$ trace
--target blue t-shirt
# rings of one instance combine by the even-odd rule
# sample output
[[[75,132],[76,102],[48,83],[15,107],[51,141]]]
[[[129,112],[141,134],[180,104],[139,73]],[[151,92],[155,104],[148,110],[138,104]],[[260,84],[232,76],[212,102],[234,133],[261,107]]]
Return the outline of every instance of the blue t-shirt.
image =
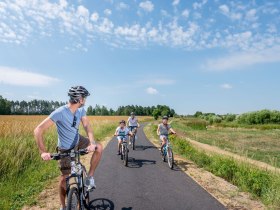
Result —
[[[61,149],[70,149],[74,147],[78,144],[79,140],[79,127],[81,120],[82,117],[86,115],[84,108],[80,108],[73,114],[69,108],[68,105],[65,105],[60,107],[51,113],[49,116],[52,121],[56,123],[58,135],[58,147]]]

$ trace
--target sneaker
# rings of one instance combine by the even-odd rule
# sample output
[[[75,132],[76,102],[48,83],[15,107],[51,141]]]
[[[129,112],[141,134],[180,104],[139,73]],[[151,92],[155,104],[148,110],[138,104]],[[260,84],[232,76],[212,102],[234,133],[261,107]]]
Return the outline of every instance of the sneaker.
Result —
[[[60,207],[60,210],[66,210],[66,207],[62,208],[64,207]]]
[[[129,143],[130,146],[132,144],[130,140]]]
[[[94,179],[91,175],[90,177],[87,178],[85,184],[89,191],[90,190],[97,188],[96,187]]]

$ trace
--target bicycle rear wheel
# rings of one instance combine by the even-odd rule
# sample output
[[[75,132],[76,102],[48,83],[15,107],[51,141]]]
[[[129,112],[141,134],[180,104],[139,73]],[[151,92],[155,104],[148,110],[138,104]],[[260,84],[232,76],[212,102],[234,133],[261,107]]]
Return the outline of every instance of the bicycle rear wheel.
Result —
[[[69,192],[67,196],[67,202],[66,209],[69,210],[79,210],[81,207],[79,196],[78,189],[76,187],[72,187]]]
[[[168,146],[167,153],[167,158],[168,164],[170,169],[173,169],[173,164],[174,160],[173,153],[172,149],[169,147]]]

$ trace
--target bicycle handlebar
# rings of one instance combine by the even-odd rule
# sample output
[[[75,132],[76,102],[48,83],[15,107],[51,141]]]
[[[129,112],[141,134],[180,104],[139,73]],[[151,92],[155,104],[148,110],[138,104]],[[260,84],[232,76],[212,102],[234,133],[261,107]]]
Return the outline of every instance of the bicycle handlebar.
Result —
[[[51,159],[54,160],[59,160],[63,157],[65,157],[69,156],[74,153],[75,155],[78,154],[83,155],[88,154],[88,153],[87,149],[79,149],[78,151],[70,152],[72,151],[65,153],[55,153],[51,154]]]

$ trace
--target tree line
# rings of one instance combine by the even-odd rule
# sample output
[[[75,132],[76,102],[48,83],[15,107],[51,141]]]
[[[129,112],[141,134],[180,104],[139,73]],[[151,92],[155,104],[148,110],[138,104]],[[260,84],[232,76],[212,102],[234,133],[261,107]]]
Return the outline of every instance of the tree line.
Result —
[[[0,96],[0,115],[48,115],[57,108],[63,105],[67,104],[67,102],[50,101],[44,100],[39,100],[35,99],[30,101],[10,101]],[[136,105],[119,106],[116,110],[111,109],[113,108],[108,108],[104,106],[97,105],[94,107],[90,105],[87,109],[87,115],[98,116],[122,116],[120,115],[126,116],[130,115],[131,112],[135,112],[136,115],[143,116],[153,116],[156,120],[161,116],[168,116],[172,117],[176,114],[174,109],[172,109],[168,106],[164,105],[150,106],[145,107]]]
[[[39,100],[35,99],[30,101],[24,101],[26,100],[21,101],[15,100],[17,101],[10,101],[0,96],[0,114],[5,115],[47,115],[49,114],[57,108],[61,106],[66,104],[66,102],[51,101],[43,100]]]
[[[131,112],[133,112],[137,115],[142,116],[152,116],[156,119],[161,116],[168,116],[172,117],[176,114],[174,109],[172,109],[168,106],[164,105],[150,106],[145,107],[136,105],[118,106],[117,110],[109,109],[108,108],[104,106],[96,105],[95,107],[89,106],[87,110],[87,115],[106,116],[127,116],[131,114]]]

